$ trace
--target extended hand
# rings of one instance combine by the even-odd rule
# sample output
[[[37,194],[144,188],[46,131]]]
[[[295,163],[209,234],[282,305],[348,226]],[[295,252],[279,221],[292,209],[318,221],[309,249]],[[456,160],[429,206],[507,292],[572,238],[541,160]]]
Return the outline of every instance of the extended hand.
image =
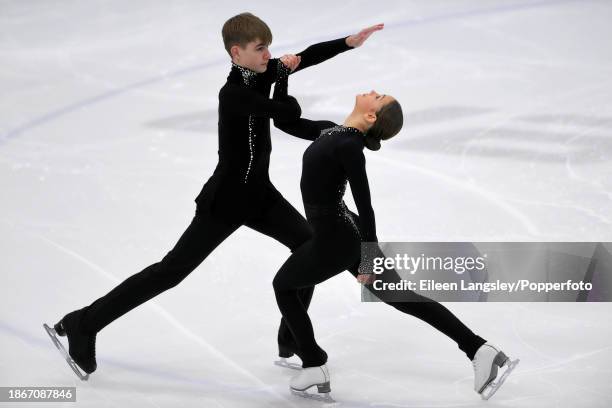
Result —
[[[368,39],[370,35],[376,31],[382,30],[384,27],[384,22],[367,28],[362,29],[359,33],[347,37],[345,41],[348,46],[355,48],[360,46]]]
[[[296,69],[301,61],[301,57],[292,54],[288,54],[281,57],[280,58],[281,62],[292,72]]]

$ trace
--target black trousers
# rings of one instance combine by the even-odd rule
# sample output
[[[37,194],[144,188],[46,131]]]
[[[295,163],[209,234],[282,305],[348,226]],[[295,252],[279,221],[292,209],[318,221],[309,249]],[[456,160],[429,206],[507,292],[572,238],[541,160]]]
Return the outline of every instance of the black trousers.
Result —
[[[98,332],[113,321],[138,306],[161,293],[179,284],[222,242],[243,224],[280,242],[293,251],[311,238],[312,230],[305,218],[275,190],[270,189],[268,195],[257,205],[253,205],[249,216],[242,222],[229,222],[213,215],[208,207],[198,208],[193,219],[172,250],[160,261],[149,266],[128,278],[104,296],[98,299],[85,309],[81,322],[84,330]],[[289,356],[287,350],[295,349],[295,342],[282,317],[278,333],[279,347],[279,354]],[[301,307],[307,309],[311,300],[314,287],[300,288],[298,295]]]
[[[358,231],[359,219],[354,213],[347,211],[344,216],[308,217],[314,231],[313,237],[296,250],[292,254],[282,266],[275,277],[273,283],[278,306],[297,343],[295,353],[301,358],[304,368],[321,366],[327,362],[327,354],[316,342],[311,321],[307,312],[299,297],[300,291],[327,280],[345,270],[349,270],[355,277],[358,273],[358,267],[360,260],[360,240]],[[412,315],[426,322],[455,341],[468,358],[472,361],[477,349],[487,341],[476,335],[445,307],[439,303],[415,293],[410,292],[411,302],[384,301],[389,305],[404,313]],[[387,270],[380,276],[384,282],[400,282],[401,278],[395,270]],[[375,295],[381,294],[373,290],[372,286],[365,286]]]

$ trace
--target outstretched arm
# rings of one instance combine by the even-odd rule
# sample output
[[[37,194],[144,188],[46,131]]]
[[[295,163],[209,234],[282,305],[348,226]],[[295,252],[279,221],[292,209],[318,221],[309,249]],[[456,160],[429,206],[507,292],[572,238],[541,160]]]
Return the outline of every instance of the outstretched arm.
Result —
[[[346,42],[347,37],[319,43],[310,46],[304,50],[296,54],[296,55],[300,60],[299,66],[291,72],[294,73],[306,68],[316,65],[352,48]]]
[[[379,24],[365,28],[356,34],[335,40],[319,43],[311,46],[296,55],[300,58],[299,66],[291,72],[294,73],[305,68],[318,64],[339,54],[347,50],[359,47],[368,39],[371,34],[384,28],[384,24]]]
[[[333,122],[324,120],[316,121],[303,118],[300,118],[294,121],[288,122],[274,121],[275,128],[276,127],[284,132],[302,139],[313,141],[319,137],[322,130],[331,128],[337,125]]]
[[[359,47],[375,32],[383,29],[385,25],[381,23],[363,29],[357,33],[346,37],[335,40],[318,43],[310,46],[298,54],[287,54],[278,59],[291,69],[291,74],[308,67],[318,64],[339,54],[347,50]],[[277,59],[271,59],[268,66],[268,70],[267,74],[271,81],[278,80]],[[297,63],[290,60],[295,57]]]
[[[286,133],[307,140],[315,140],[320,134],[322,130],[336,126],[335,122],[327,121],[317,121],[301,118],[290,120],[279,119],[274,119],[274,126]],[[275,85],[273,96],[274,101],[281,101],[294,98],[288,95],[288,81],[289,69],[279,61],[279,77]]]

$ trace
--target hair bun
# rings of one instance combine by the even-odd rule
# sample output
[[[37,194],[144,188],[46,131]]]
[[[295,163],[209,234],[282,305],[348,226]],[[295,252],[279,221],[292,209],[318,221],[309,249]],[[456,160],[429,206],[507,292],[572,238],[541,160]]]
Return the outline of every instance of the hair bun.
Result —
[[[365,137],[365,145],[369,150],[376,151],[380,149],[381,148],[381,144],[380,139],[370,134],[366,134]]]

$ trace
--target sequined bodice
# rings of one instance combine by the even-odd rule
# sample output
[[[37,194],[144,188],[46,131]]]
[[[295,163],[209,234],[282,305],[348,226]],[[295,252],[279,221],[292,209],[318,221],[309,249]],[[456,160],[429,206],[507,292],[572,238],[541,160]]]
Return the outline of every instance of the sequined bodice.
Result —
[[[341,144],[354,141],[361,144],[363,136],[357,129],[343,126],[336,126],[321,131],[321,135],[307,148],[303,156],[303,166],[301,182],[301,187],[304,203],[311,205],[341,208],[347,185],[347,175],[335,152]]]

